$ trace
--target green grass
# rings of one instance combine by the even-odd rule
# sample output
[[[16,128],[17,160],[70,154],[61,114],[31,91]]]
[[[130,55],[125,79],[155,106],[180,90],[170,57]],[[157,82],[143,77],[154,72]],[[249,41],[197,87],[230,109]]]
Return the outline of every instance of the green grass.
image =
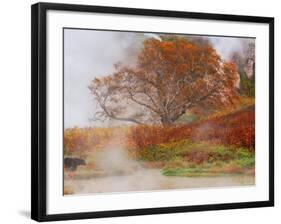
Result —
[[[188,156],[192,161],[192,156],[197,157],[204,157],[204,162],[226,161],[236,159],[247,158],[245,159],[250,160],[254,157],[254,153],[245,148],[237,148],[229,146],[217,145],[213,145],[206,143],[202,142],[198,143],[199,142],[193,142],[189,140],[180,140],[182,141],[171,142],[169,143],[156,145],[145,148],[141,150],[139,155],[139,159],[145,161],[177,161],[182,160]]]
[[[201,143],[195,143],[191,141],[187,140],[180,140],[182,141],[171,142],[169,143],[152,146],[142,149],[140,153],[140,159],[146,161],[166,161],[175,160],[182,157],[184,154],[186,152],[200,148],[204,148],[205,144]]]
[[[251,157],[253,158],[241,158],[236,160],[236,163],[240,165],[241,167],[246,168],[250,168],[254,166],[255,166],[255,158]]]
[[[162,174],[165,176],[170,176],[189,177],[210,177],[223,176],[238,175],[245,174],[242,172],[223,172],[225,171],[217,172],[213,172],[206,169],[194,168],[165,168],[162,170]],[[247,172],[246,174],[248,174]]]
[[[253,170],[255,166],[255,153],[245,148],[237,148],[230,146],[216,145],[212,145],[203,142],[199,143],[188,140],[180,140],[182,141],[173,142],[166,144],[162,144],[149,147],[146,148],[141,151],[139,160],[145,163],[146,162],[152,163],[160,162],[164,163],[162,171],[163,175],[168,176],[183,176],[181,177],[210,176],[231,175],[244,173],[249,170]]]
[[[189,177],[204,177],[217,176],[221,176],[226,174],[222,173],[216,173],[208,172],[208,170],[200,168],[165,168],[162,170],[162,174],[166,176],[172,176]]]

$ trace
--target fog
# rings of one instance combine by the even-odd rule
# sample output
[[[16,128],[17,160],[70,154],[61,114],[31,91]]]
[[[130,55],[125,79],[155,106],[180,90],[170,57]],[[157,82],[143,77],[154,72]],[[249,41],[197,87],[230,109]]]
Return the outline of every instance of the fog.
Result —
[[[225,37],[208,37],[209,40],[212,44],[216,50],[222,57],[225,60],[229,60],[233,52],[242,52],[247,44],[255,40],[252,38],[245,38]]]
[[[64,120],[65,128],[77,126],[81,127],[97,125],[100,126],[103,124],[91,121],[92,116],[98,109],[92,98],[88,89],[91,80],[96,77],[100,77],[108,75],[114,71],[114,64],[119,62],[129,64],[135,64],[137,54],[141,48],[143,41],[147,38],[155,38],[160,39],[158,34],[148,34],[139,33],[89,30],[73,29],[65,29],[64,32]],[[211,42],[223,59],[228,60],[233,51],[241,51],[244,43],[252,39],[225,37],[206,37]]]
[[[96,169],[101,170],[107,175],[126,174],[132,173],[136,171],[141,169],[141,167],[139,163],[131,158],[130,157],[127,150],[123,143],[127,137],[124,133],[120,133],[120,130],[117,134],[117,132],[113,134],[113,138],[108,142],[106,146],[102,148],[103,149],[96,152],[96,150],[92,156],[93,159],[94,157],[94,164],[96,165]]]
[[[87,126],[91,125],[90,119],[97,108],[91,97],[88,87],[92,79],[110,74],[113,70],[115,63],[125,61],[128,63],[134,63],[136,53],[141,46],[142,41],[144,34],[126,33],[119,32],[80,30],[66,29],[64,32],[64,114],[64,122],[66,128],[74,126]]]

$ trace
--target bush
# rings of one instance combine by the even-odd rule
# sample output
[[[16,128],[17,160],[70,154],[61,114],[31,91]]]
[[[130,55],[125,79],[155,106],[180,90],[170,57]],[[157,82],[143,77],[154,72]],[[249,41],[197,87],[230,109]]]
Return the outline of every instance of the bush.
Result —
[[[68,156],[69,155],[78,155],[83,158],[83,156],[87,151],[96,150],[102,148],[110,142],[115,136],[117,131],[126,131],[125,128],[80,128],[74,127],[76,128],[70,128],[65,130],[64,133],[64,154]],[[124,139],[120,139],[121,142]]]
[[[254,107],[247,108],[248,109],[224,116],[218,117],[203,121],[196,122],[192,124],[178,125],[169,127],[146,125],[133,127],[129,133],[128,140],[130,138],[131,146],[136,149],[141,149],[157,145],[188,139],[197,142],[205,141],[222,145],[232,145],[238,147],[245,147],[253,151],[255,147],[255,118]]]
[[[130,150],[131,155],[137,156],[144,149],[151,151],[150,158],[159,157],[155,160],[165,160],[176,148],[179,153],[181,148],[185,147],[192,142],[206,142],[217,145],[235,146],[236,148],[243,147],[253,151],[255,147],[255,119],[254,106],[231,114],[199,121],[189,124],[181,124],[168,126],[164,127],[159,125],[142,125],[126,127],[96,128],[76,128],[66,129],[64,133],[64,152],[66,156],[73,155],[84,158],[87,152],[105,148],[111,142],[113,138],[116,143]],[[197,157],[212,157],[215,155],[202,155],[193,155]],[[155,153],[155,157],[151,154]],[[145,151],[141,153],[147,153]]]
[[[251,97],[255,97],[255,79],[253,78],[254,79],[249,79],[247,75],[244,73],[240,75],[240,83],[241,93],[245,96]]]

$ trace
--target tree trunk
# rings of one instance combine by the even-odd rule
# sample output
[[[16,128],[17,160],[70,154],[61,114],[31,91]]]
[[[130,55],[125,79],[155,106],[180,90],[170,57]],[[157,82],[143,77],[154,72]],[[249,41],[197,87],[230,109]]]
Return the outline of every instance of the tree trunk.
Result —
[[[168,126],[174,123],[173,122],[169,117],[161,117],[161,122],[163,126]]]

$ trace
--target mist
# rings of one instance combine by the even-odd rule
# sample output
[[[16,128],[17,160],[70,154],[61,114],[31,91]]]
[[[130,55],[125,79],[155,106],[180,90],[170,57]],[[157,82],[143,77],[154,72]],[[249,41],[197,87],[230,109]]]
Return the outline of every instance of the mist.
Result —
[[[91,125],[90,119],[97,109],[90,94],[88,87],[91,81],[96,77],[100,77],[108,75],[114,70],[114,64],[119,62],[134,63],[137,52],[141,46],[142,41],[144,38],[144,34],[102,31],[87,30],[69,29],[65,29],[64,32],[64,120],[65,128],[76,126],[87,126]]]
[[[64,32],[64,122],[65,128],[75,127],[100,126],[112,125],[119,122],[112,121],[105,123],[93,121],[91,119],[96,111],[99,109],[92,97],[88,88],[90,81],[97,77],[107,76],[114,71],[114,64],[118,63],[129,64],[135,64],[138,52],[141,50],[143,41],[148,38],[153,38],[161,40],[159,34],[145,33],[123,32],[90,30],[76,29],[65,29]],[[229,60],[231,55],[234,51],[239,52],[243,51],[244,45],[255,39],[249,38],[221,37],[217,36],[206,36],[205,38],[211,43],[224,60]]]
[[[252,38],[244,38],[226,37],[208,37],[208,39],[219,54],[225,60],[230,60],[233,52],[238,52],[242,53],[246,45],[255,40]]]

